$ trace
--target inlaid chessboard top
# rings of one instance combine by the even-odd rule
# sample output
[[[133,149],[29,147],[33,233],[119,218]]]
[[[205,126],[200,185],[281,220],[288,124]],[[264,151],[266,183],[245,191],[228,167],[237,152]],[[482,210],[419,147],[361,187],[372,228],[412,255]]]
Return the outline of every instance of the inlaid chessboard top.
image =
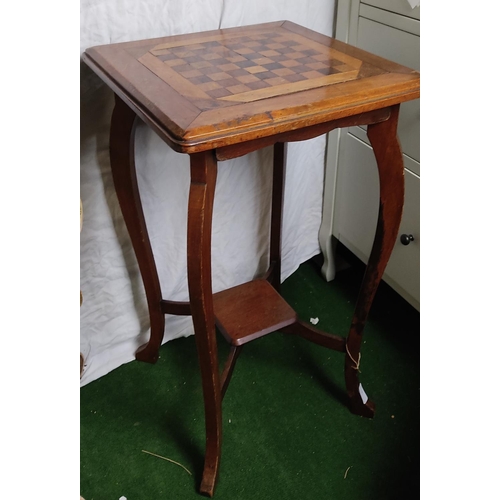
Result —
[[[203,36],[188,43],[182,41],[162,43],[154,47],[146,54],[139,58],[140,62],[164,81],[172,86],[184,95],[196,98],[238,102],[249,102],[358,78],[362,61],[290,32],[278,30],[265,31],[236,36]]]
[[[342,43],[292,23],[286,21],[221,30],[114,44],[90,48],[84,53],[84,60],[128,104],[178,151],[193,152],[276,133],[276,127],[285,126],[294,120],[313,124],[387,106],[418,97],[419,77],[417,72]]]

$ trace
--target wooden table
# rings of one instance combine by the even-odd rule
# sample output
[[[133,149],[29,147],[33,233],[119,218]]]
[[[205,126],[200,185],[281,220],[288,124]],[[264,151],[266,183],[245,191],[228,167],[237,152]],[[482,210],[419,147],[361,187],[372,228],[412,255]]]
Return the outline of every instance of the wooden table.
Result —
[[[112,118],[110,137],[110,159],[117,195],[138,261],[146,292],[151,323],[150,341],[136,352],[137,359],[154,363],[164,336],[164,314],[192,315],[204,394],[206,433],[206,456],[200,492],[213,496],[221,458],[221,403],[237,358],[244,344],[276,330],[298,335],[323,346],[344,353],[346,386],[352,413],[368,417],[374,416],[374,405],[360,386],[358,375],[362,334],[371,304],[395,242],[401,217],[404,197],[403,160],[397,136],[399,104],[419,97],[419,74],[412,70],[286,21],[192,34],[106,45],[87,49],[83,60],[115,91],[116,102]],[[347,337],[327,334],[299,320],[296,313],[280,296],[281,228],[287,142],[310,139],[336,128],[368,124],[368,134],[378,165],[380,181],[380,206],[375,239]],[[270,145],[274,146],[273,179],[270,242],[270,267],[264,277],[213,295],[211,283],[211,240],[212,210],[218,162],[237,157]],[[176,302],[163,299],[138,191],[134,159],[134,128],[138,116],[176,151],[190,154],[191,180],[188,211],[188,237],[187,241],[189,302]],[[219,375],[215,325],[230,343],[230,353],[223,372]]]

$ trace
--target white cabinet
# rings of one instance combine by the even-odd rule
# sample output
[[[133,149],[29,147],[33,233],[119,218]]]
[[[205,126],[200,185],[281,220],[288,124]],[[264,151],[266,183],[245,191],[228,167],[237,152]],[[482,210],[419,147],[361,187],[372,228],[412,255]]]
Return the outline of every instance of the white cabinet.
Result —
[[[327,280],[333,279],[335,274],[334,257],[335,241],[340,241],[366,264],[372,245],[375,231],[378,208],[379,184],[377,168],[372,149],[366,135],[366,127],[353,127],[330,132],[328,142],[323,218],[320,234],[320,243],[325,259],[322,273]],[[419,7],[412,9],[406,0],[338,0],[336,38],[419,71]],[[419,101],[415,100],[401,105],[398,133],[403,151],[405,167],[405,205],[399,234],[413,235],[413,241],[404,246],[398,238],[383,279],[415,307],[419,310],[419,258],[420,250],[419,209],[420,185]]]

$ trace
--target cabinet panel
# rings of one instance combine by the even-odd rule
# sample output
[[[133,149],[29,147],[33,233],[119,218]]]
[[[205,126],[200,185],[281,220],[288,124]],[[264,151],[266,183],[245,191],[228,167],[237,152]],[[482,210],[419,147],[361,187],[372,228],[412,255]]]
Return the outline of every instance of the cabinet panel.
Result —
[[[378,209],[379,182],[377,168],[372,148],[350,134],[343,131],[340,143],[339,160],[337,170],[337,187],[335,195],[333,235],[341,242],[350,248],[361,260],[366,261],[373,242],[375,231]]]
[[[419,71],[420,65],[420,41],[419,37],[368,19],[359,18],[357,41],[358,47]],[[401,104],[398,133],[404,153],[418,162],[420,158],[420,99]]]
[[[359,17],[369,19],[418,36],[420,35],[420,21],[418,20],[403,16],[384,10],[367,5],[361,4],[359,11]]]
[[[386,270],[385,277],[385,281],[408,300],[413,306],[419,309],[420,303],[420,186],[420,178],[409,171],[405,171],[405,202],[402,221],[400,226],[399,235],[405,234],[413,236],[414,240],[407,245],[402,244],[398,237]]]
[[[378,212],[379,184],[377,168],[372,149],[366,135],[366,127],[353,127],[334,131],[329,134],[326,167],[323,218],[319,236],[321,249],[324,256],[323,275],[328,281],[335,277],[335,254],[331,236],[344,244],[366,264],[372,246]],[[336,28],[336,37],[370,52],[420,71],[419,8],[412,9],[406,0],[338,0],[338,14]],[[411,304],[419,310],[419,283],[420,263],[419,234],[420,114],[419,100],[401,104],[398,133],[402,148],[405,171],[405,204],[400,233],[412,234],[415,240],[406,246],[397,241],[383,279]]]
[[[370,52],[416,70],[420,70],[420,37],[398,29],[372,20],[360,17],[358,27],[357,46]]]
[[[410,157],[406,154],[403,154],[403,159],[405,168],[409,170],[418,176],[420,175],[420,163]],[[349,133],[366,143],[368,145],[370,145],[369,139],[368,139],[366,131],[366,125],[361,127],[349,127]]]
[[[378,212],[379,186],[378,172],[372,148],[349,133],[345,133],[341,139],[340,156],[337,174],[337,187],[335,198],[333,235],[362,260],[366,264],[373,242]],[[419,253],[420,225],[419,214],[419,178],[409,171],[405,169],[405,203],[400,233],[412,234],[415,240],[406,246],[397,241],[383,279],[415,307],[419,308],[419,272],[420,264]]]
[[[407,0],[362,0],[362,3],[390,11],[399,14],[410,17],[416,19],[420,19],[420,8],[419,6],[412,9],[410,5]]]

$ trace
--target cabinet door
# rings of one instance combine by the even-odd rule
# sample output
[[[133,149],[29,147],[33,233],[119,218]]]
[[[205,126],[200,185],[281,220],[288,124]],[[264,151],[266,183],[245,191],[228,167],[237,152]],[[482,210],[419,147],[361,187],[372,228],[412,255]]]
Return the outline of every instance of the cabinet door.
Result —
[[[351,134],[347,133],[342,137],[335,200],[333,235],[366,264],[373,242],[378,212],[379,192],[379,182],[377,166],[371,146]],[[420,231],[419,206],[419,178],[410,171],[405,168],[405,202],[402,222],[400,228],[400,233],[412,234],[415,240],[405,247],[398,238],[383,279],[415,307],[419,309]]]
[[[325,194],[322,225],[320,231],[320,244],[325,260],[322,271],[327,281],[335,276],[334,252],[330,243],[332,235],[366,263],[373,243],[378,211],[379,183],[377,168],[373,152],[366,135],[366,127],[353,127],[329,133],[325,181],[325,193],[332,193],[332,198]],[[412,9],[406,0],[337,0],[338,6],[336,37],[362,49],[419,71],[420,67],[419,8]],[[400,233],[412,234],[415,240],[406,246],[397,241],[383,279],[415,307],[419,309],[419,280],[420,268],[419,229],[420,113],[419,100],[401,104],[398,129],[398,135],[402,146],[405,169],[405,204]]]

